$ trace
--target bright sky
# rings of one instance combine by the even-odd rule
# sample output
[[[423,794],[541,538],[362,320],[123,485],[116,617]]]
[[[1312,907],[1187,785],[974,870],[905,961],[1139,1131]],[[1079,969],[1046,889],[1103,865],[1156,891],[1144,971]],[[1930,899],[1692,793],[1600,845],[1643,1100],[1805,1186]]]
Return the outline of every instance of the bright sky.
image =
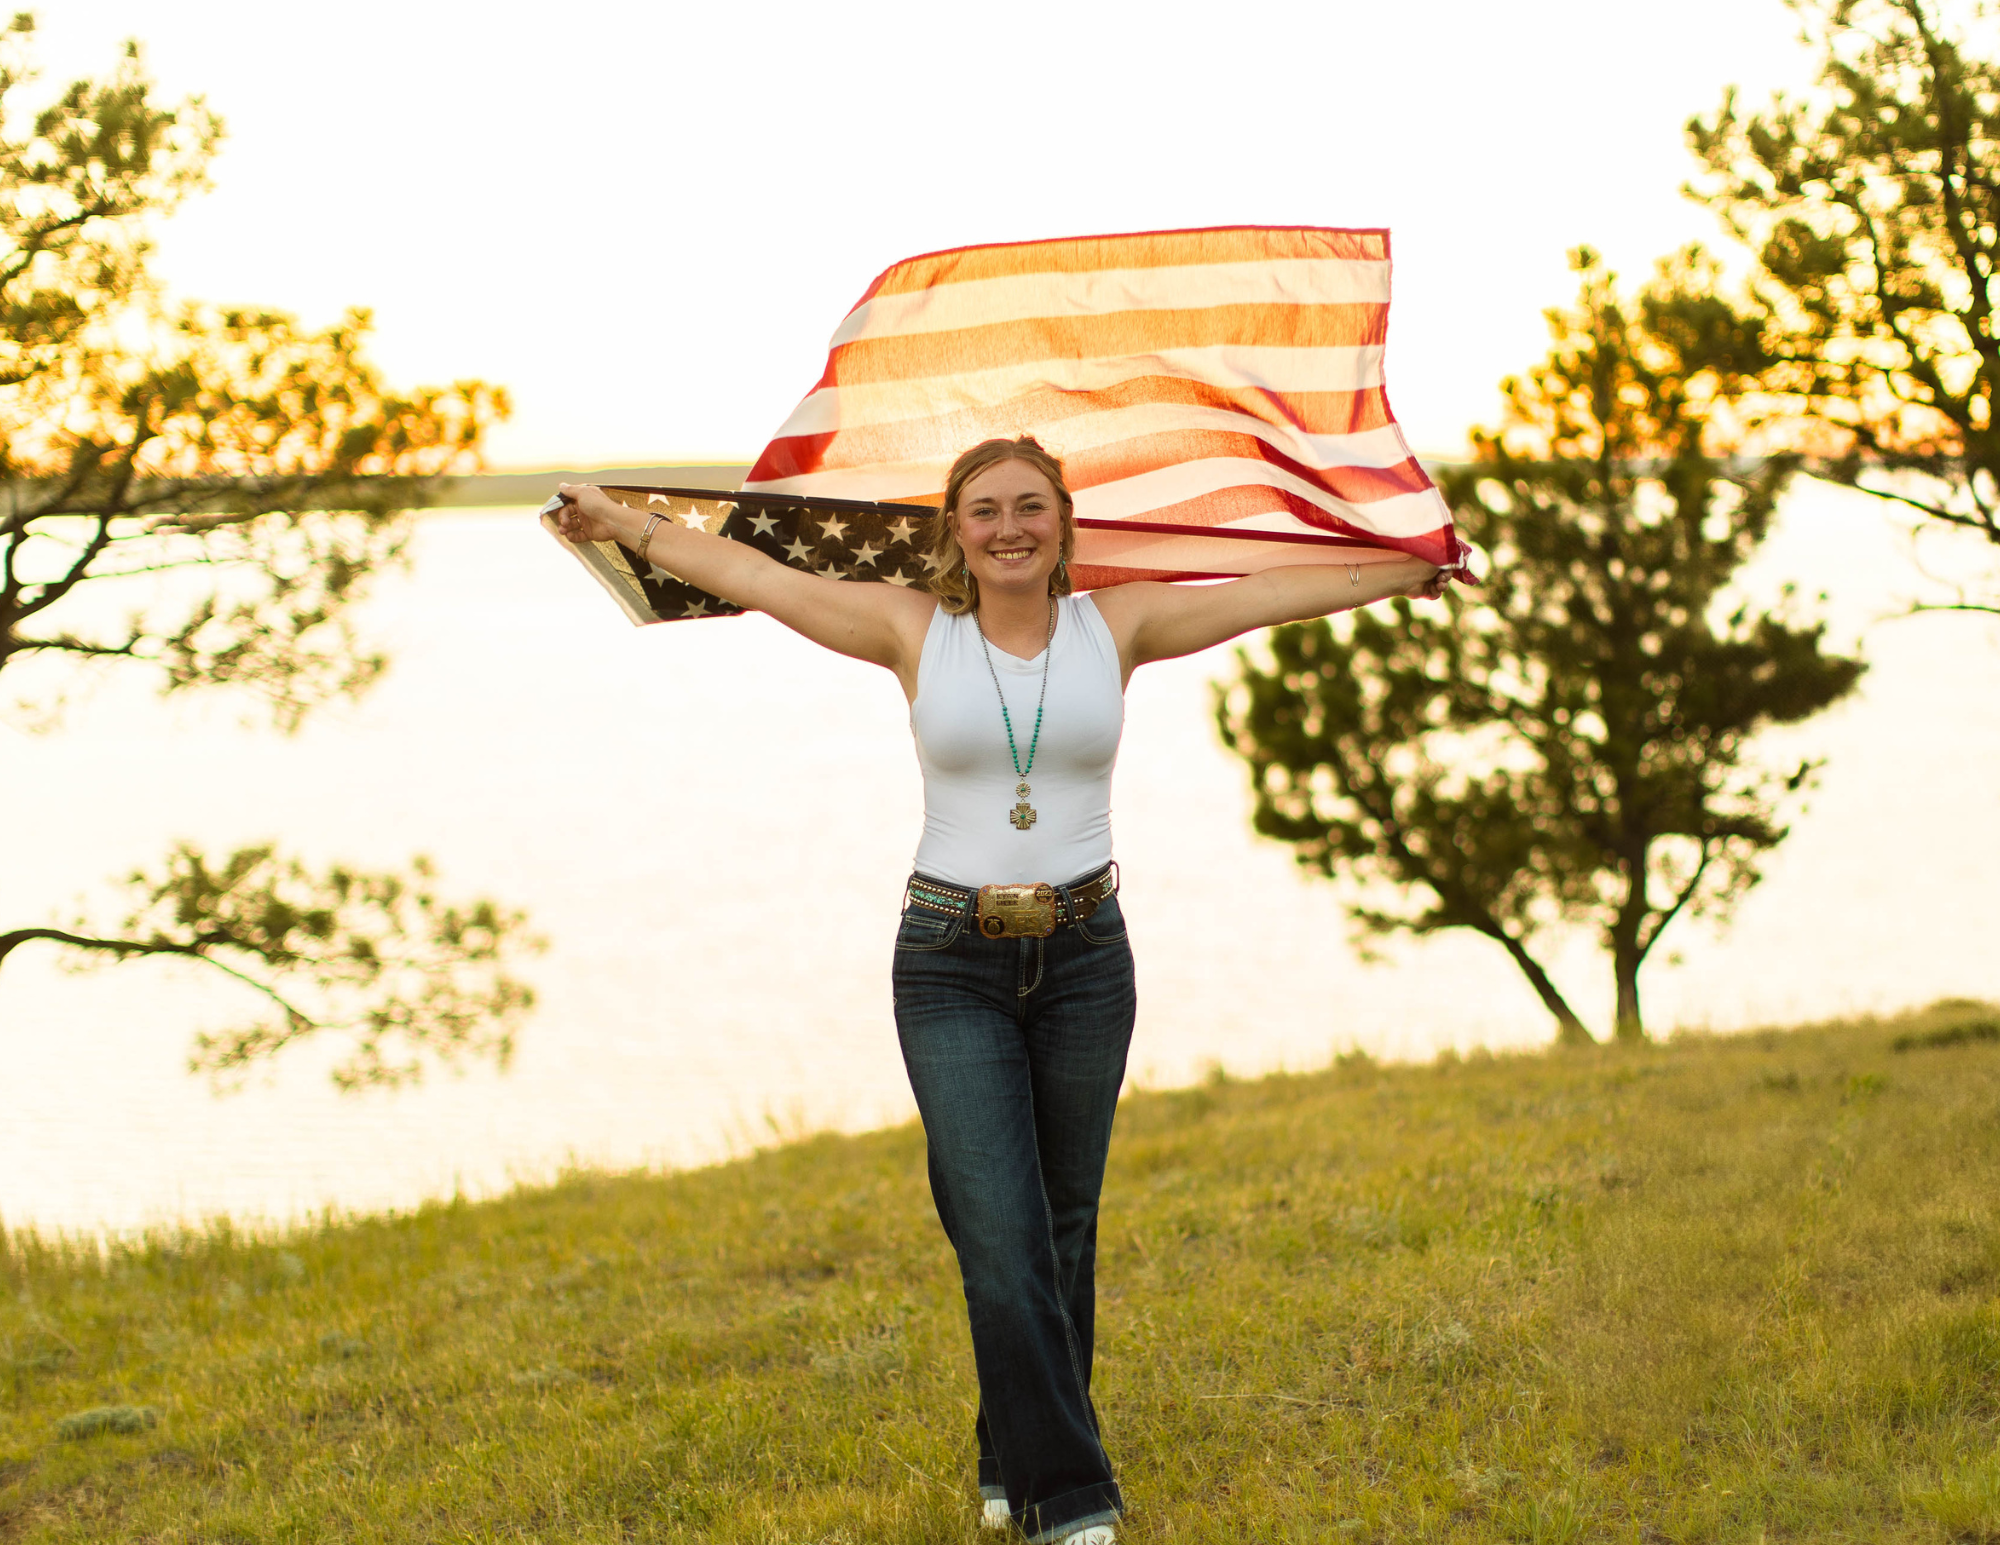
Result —
[[[1676,244],[1716,236],[1712,217],[1678,193],[1692,169],[1681,126],[1738,82],[1757,100],[1810,74],[1781,0],[1685,0],[1670,9],[1618,0],[1424,0],[1147,6],[1091,0],[968,6],[862,0],[836,5],[374,0],[308,7],[233,0],[71,0],[41,15],[44,85],[110,69],[121,39],[137,37],[165,97],[201,92],[229,124],[213,187],[160,230],[158,271],[183,296],[275,306],[323,323],[354,303],[375,309],[378,358],[401,386],[477,375],[511,388],[517,412],[489,447],[496,467],[750,460],[822,370],[828,336],[874,275],[900,257],[970,243],[1225,223],[1389,225],[1395,236],[1396,294],[1387,367],[1395,410],[1419,450],[1448,453],[1496,409],[1495,383],[1543,353],[1542,308],[1570,298],[1565,250],[1587,240],[1634,277]]]

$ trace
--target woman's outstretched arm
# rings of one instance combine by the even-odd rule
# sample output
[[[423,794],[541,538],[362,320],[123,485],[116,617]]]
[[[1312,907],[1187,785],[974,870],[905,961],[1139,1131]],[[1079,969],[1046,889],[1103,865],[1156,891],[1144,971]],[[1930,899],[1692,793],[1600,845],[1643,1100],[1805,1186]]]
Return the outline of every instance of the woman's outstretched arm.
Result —
[[[1190,654],[1257,628],[1323,616],[1397,595],[1437,595],[1441,570],[1424,560],[1406,557],[1351,566],[1339,563],[1283,566],[1220,584],[1202,586],[1136,581],[1096,593],[1094,598],[1119,647],[1126,676],[1143,663]]]
[[[855,583],[811,575],[782,564],[749,546],[665,519],[655,524],[646,548],[645,561],[748,610],[762,611],[825,648],[894,670],[912,698],[924,635],[937,602],[929,592],[883,583]],[[563,535],[572,542],[616,540],[636,550],[650,513],[623,504],[593,485],[563,485],[558,489],[566,505],[556,518]]]

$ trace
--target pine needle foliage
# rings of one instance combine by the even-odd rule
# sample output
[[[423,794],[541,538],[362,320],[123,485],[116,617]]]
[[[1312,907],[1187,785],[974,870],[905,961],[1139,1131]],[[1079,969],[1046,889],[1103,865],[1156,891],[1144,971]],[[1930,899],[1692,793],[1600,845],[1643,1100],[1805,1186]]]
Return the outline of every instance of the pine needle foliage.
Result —
[[[30,55],[34,18],[22,13],[0,35],[0,674],[28,689],[19,709],[53,728],[68,677],[93,665],[148,672],[164,694],[223,687],[291,733],[317,705],[363,694],[387,664],[355,634],[347,615],[381,572],[402,560],[413,509],[436,498],[447,475],[477,467],[484,432],[508,410],[505,392],[478,381],[395,392],[365,355],[369,316],[362,309],[317,332],[271,309],[169,303],[147,271],[152,226],[203,185],[223,127],[202,102],[159,103],[132,44],[109,77],[38,96]],[[275,1009],[271,1021],[199,1044],[196,1064],[229,1071],[321,1028],[350,1032],[356,1051],[335,1076],[346,1085],[411,1076],[411,1049],[504,1056],[530,995],[502,966],[531,942],[517,913],[492,902],[441,903],[421,862],[409,876],[363,875],[338,866],[317,874],[256,844],[217,861],[183,846],[168,857],[166,879],[131,878],[132,916],[122,930],[46,926],[0,931],[0,963],[24,943],[54,943],[108,962],[159,954],[201,960],[241,979]]]
[[[343,615],[405,546],[408,510],[435,497],[443,475],[476,467],[484,430],[507,410],[506,394],[477,381],[396,394],[363,355],[369,317],[362,310],[317,333],[270,309],[168,304],[146,271],[151,226],[203,183],[222,125],[200,102],[156,104],[133,49],[108,81],[79,81],[36,108],[26,50],[33,19],[22,15],[0,39],[0,126],[25,120],[26,132],[0,139],[0,671],[38,655],[149,668],[166,692],[223,684],[261,697],[279,728],[294,730],[317,702],[363,692],[384,662],[359,646]],[[174,592],[115,628],[64,625],[63,616],[96,585],[185,570],[213,581]]]
[[[1778,414],[1791,417],[1814,472],[1889,499],[1931,524],[1973,533],[2000,547],[2000,325],[2000,63],[1990,46],[1996,13],[1985,3],[1964,8],[1965,36],[1955,36],[1940,5],[1923,0],[1792,0],[1821,67],[1817,92],[1776,98],[1762,111],[1746,110],[1731,90],[1716,113],[1690,121],[1687,133],[1704,171],[1690,190],[1711,205],[1758,259],[1758,297],[1773,320],[1764,385]],[[2000,611],[2000,594],[1961,593],[1955,609]]]

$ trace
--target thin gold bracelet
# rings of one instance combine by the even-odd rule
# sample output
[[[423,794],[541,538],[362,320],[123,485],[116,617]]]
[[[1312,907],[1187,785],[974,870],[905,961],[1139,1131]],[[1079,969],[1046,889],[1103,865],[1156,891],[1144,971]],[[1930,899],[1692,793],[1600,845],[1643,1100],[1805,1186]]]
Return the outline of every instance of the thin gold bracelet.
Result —
[[[641,562],[645,562],[646,549],[657,526],[665,517],[663,513],[655,511],[651,515],[635,549],[635,555]]]

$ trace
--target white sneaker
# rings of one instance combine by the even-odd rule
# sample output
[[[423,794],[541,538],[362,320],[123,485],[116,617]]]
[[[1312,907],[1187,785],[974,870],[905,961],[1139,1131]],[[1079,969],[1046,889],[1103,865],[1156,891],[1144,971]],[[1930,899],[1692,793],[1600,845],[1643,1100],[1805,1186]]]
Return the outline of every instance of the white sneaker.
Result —
[[[1061,1545],[1115,1545],[1116,1537],[1114,1529],[1111,1525],[1100,1525],[1093,1526],[1071,1533],[1063,1538]]]
[[[1012,1523],[1011,1514],[1005,1498],[995,1498],[984,1501],[981,1523],[984,1528],[995,1531],[1008,1529]]]

